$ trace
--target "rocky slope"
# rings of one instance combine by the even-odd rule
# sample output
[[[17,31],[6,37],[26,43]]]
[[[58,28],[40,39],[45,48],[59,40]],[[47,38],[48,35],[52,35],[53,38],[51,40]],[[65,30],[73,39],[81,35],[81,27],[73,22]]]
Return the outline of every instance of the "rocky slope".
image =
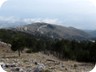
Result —
[[[8,54],[5,58],[0,58],[0,62],[3,62],[7,65],[11,65],[11,67],[6,67],[5,69],[10,72],[10,71],[15,72],[19,72],[19,71],[15,69],[17,68],[24,70],[22,71],[25,72],[34,72],[34,69],[39,65],[34,64],[36,63],[40,63],[38,64],[44,65],[44,69],[49,71],[52,72],[87,72],[91,70],[94,66],[91,64],[84,63],[80,63],[73,61],[62,61],[53,57],[54,56],[48,56],[41,53],[36,53],[32,54],[24,54],[20,57],[16,57],[16,54],[11,54],[13,55]]]
[[[72,39],[81,40],[85,40],[89,38],[90,36],[90,35],[83,31],[72,27],[67,27],[56,25],[45,23],[35,23],[31,24],[19,27],[18,27],[14,29],[13,27],[13,30],[16,30],[24,32],[29,33],[34,35],[45,36],[52,38],[56,38],[63,39],[61,38],[66,39]]]
[[[34,70],[42,69],[40,70],[45,70],[45,72],[87,72],[91,70],[94,66],[94,64],[89,63],[85,63],[73,61],[67,60],[68,61],[60,60],[57,58],[51,55],[46,55],[40,52],[38,53],[33,53],[29,54],[24,52],[27,50],[24,50],[24,51],[21,56],[22,57],[18,57],[18,56],[17,52],[14,52],[10,51],[10,47],[8,46],[2,45],[4,46],[0,46],[0,64],[3,63],[5,64],[4,69],[8,72],[38,72]],[[5,49],[7,48],[8,50]]]

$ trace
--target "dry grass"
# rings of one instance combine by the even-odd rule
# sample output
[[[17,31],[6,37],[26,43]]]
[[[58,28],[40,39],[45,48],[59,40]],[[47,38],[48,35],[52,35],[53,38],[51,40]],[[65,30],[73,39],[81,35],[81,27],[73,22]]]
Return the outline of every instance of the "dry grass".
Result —
[[[25,68],[25,69],[29,67],[34,68],[37,66],[34,64],[36,62],[44,64],[46,67],[46,71],[43,72],[82,72],[82,71],[86,72],[91,70],[94,66],[93,64],[87,63],[81,63],[74,61],[69,61],[71,60],[67,61],[62,61],[53,56],[52,55],[48,56],[42,53],[33,53],[29,54],[25,53],[22,53],[21,57],[18,57],[18,56],[17,52],[7,51],[9,50],[6,51],[5,49],[7,48],[2,48],[4,47],[0,48],[0,62],[10,63],[14,63],[19,67]]]

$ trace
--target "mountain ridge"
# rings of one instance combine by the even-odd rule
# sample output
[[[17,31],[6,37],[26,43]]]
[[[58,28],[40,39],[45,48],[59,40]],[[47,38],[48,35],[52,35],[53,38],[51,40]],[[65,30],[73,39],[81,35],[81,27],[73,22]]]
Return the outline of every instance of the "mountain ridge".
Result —
[[[74,40],[72,39],[81,40],[85,40],[89,38],[90,36],[90,35],[82,30],[74,28],[75,27],[68,27],[57,25],[46,23],[42,23],[44,22],[40,23],[42,22],[38,22],[34,23],[26,25],[20,26],[12,29],[15,30],[20,31],[35,35],[38,35],[43,36],[41,35],[48,37],[58,39],[69,39]]]

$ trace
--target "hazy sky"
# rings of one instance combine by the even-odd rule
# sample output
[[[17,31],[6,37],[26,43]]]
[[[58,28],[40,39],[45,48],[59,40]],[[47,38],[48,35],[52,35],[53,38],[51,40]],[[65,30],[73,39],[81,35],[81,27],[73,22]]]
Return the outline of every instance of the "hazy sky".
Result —
[[[8,0],[0,9],[0,17],[9,17],[24,18],[31,18],[36,21],[36,19],[39,20],[45,21],[45,22],[49,20],[50,21],[54,23],[57,22],[55,23],[61,24],[65,26],[72,26],[77,28],[86,29],[96,29],[96,0]]]

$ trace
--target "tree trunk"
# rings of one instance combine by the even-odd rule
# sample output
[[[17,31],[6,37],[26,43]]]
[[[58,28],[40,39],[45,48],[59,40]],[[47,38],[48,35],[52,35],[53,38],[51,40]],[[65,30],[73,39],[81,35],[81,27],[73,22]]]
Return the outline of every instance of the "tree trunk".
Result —
[[[20,58],[21,54],[21,51],[19,49],[18,51],[18,55]]]

